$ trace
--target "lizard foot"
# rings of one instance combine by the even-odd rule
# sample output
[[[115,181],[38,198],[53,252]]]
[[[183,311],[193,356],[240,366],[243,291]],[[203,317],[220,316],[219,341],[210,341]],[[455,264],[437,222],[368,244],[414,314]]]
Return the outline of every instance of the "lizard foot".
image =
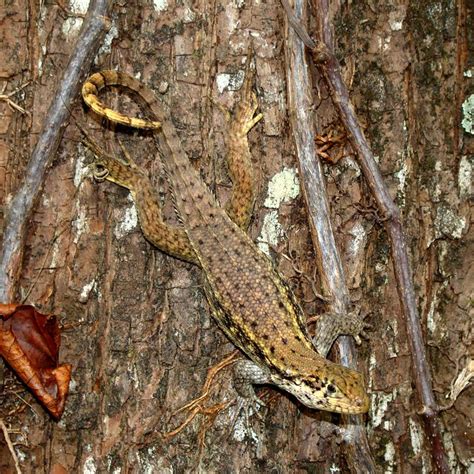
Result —
[[[253,89],[253,85],[255,72],[251,67],[251,50],[249,49],[247,60],[244,82],[241,89],[240,100],[235,108],[229,131],[237,137],[245,138],[249,131],[262,119],[263,115],[261,112],[255,116],[255,113],[258,108],[258,102],[257,97]]]
[[[339,335],[352,335],[355,339],[358,346],[361,342],[361,336],[367,339],[368,336],[365,330],[370,328],[369,324],[365,323],[364,319],[367,315],[361,316],[355,311],[345,314],[324,313],[315,317],[316,329],[316,334],[313,339],[313,343],[318,353],[324,357],[326,357],[334,342]]]
[[[258,105],[257,96],[250,86],[252,86],[253,74],[248,73],[244,83],[240,102],[238,103],[234,112],[233,120],[231,124],[230,131],[236,135],[234,136],[245,137],[248,133],[263,117],[262,113],[255,115]]]
[[[123,159],[109,154],[101,147],[83,130],[82,131],[85,135],[82,141],[84,145],[93,153],[94,159],[91,164],[92,168],[92,174],[97,181],[101,182],[105,180],[111,181],[119,185],[132,190],[136,189],[140,181],[148,178],[145,170],[138,166],[134,161],[121,142],[119,141],[124,157]]]
[[[262,416],[259,410],[267,405],[256,395],[253,385],[257,385],[266,384],[271,382],[269,370],[261,367],[250,360],[246,359],[242,359],[237,362],[234,367],[234,386],[239,395],[234,424],[240,413],[244,412],[244,420],[248,432],[250,424],[249,420],[252,414],[255,414],[262,421]]]

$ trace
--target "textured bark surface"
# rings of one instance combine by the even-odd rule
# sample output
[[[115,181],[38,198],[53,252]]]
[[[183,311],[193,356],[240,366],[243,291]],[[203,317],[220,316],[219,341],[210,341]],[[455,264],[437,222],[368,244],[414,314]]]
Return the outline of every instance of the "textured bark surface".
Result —
[[[204,472],[327,472],[338,467],[344,473],[355,469],[340,456],[343,431],[339,416],[304,409],[288,396],[270,389],[258,392],[269,405],[261,423],[254,417],[248,432],[239,418],[234,426],[235,405],[220,413],[206,433],[200,459],[198,438],[205,428],[205,417],[199,416],[177,436],[165,441],[160,436],[178,426],[185,416],[171,414],[199,393],[208,369],[234,348],[212,322],[202,290],[199,269],[157,252],[142,237],[128,193],[110,183],[98,184],[90,179],[76,126],[71,122],[46,182],[42,198],[30,223],[19,298],[61,318],[63,326],[61,361],[73,364],[73,381],[65,413],[59,424],[52,421],[7,368],[0,365],[0,416],[9,429],[23,472],[141,472],[186,472],[200,467]],[[357,113],[392,192],[402,210],[435,389],[440,405],[449,405],[448,394],[472,352],[473,239],[472,226],[472,164],[474,149],[472,117],[469,131],[467,98],[473,93],[474,67],[462,34],[474,28],[463,2],[380,2],[334,4],[337,49]],[[110,31],[95,68],[116,68],[132,74],[149,84],[171,108],[184,148],[223,202],[230,183],[226,172],[224,116],[213,101],[232,107],[241,83],[248,43],[252,42],[256,59],[256,85],[264,119],[250,135],[259,189],[251,235],[263,241],[273,237],[275,222],[284,230],[271,251],[282,272],[290,278],[309,315],[324,309],[300,271],[313,277],[312,251],[301,197],[289,199],[276,210],[270,201],[272,177],[292,185],[291,173],[296,167],[286,102],[283,13],[279,2],[116,2]],[[431,460],[414,391],[406,334],[400,312],[387,241],[354,158],[350,156],[325,167],[333,214],[333,225],[344,260],[352,300],[371,312],[372,338],[360,347],[373,403],[366,421],[371,448],[380,470],[394,472],[430,471]],[[13,99],[31,114],[22,114],[0,101],[0,199],[5,207],[18,186],[44,116],[78,31],[72,3],[42,4],[19,2],[4,5],[0,11],[0,80],[6,83],[5,94],[30,81]],[[473,459],[473,390],[468,386],[442,415],[444,439],[453,472],[462,472]],[[150,139],[121,129],[120,138],[138,162],[148,167],[165,196],[166,186]],[[340,126],[322,85],[317,79],[315,120],[321,134]],[[92,127],[108,149],[119,152],[115,133],[101,128],[77,101],[73,119]],[[228,370],[218,375],[209,405],[236,397]],[[6,444],[0,436],[0,472],[14,472],[14,464]],[[121,96],[122,110],[137,111]],[[106,94],[109,103],[118,106],[117,94]],[[172,205],[166,200],[166,214],[173,220]]]

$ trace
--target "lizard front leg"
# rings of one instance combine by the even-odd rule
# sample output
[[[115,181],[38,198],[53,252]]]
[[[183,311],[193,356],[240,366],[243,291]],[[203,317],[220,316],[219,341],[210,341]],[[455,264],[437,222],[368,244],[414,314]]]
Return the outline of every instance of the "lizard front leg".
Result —
[[[147,239],[156,247],[168,254],[198,265],[198,260],[186,234],[184,229],[164,223],[160,205],[154,188],[145,170],[134,163],[130,156],[126,153],[126,159],[122,160],[110,155],[89,137],[87,135],[83,142],[95,155],[93,176],[98,180],[106,179],[130,190],[133,199],[136,206],[142,231]]]
[[[341,335],[352,335],[359,345],[361,341],[360,336],[367,337],[364,329],[370,326],[364,322],[364,318],[354,312],[344,314],[324,313],[316,317],[316,333],[312,340],[317,352],[326,358],[330,350],[337,337]]]

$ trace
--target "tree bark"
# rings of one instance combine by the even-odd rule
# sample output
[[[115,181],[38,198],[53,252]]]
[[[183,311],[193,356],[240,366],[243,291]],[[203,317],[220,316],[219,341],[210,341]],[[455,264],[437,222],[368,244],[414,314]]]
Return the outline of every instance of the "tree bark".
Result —
[[[78,99],[73,107],[74,119],[67,129],[29,223],[17,300],[35,304],[42,312],[59,314],[63,323],[61,361],[73,364],[73,384],[61,422],[53,422],[6,366],[0,369],[0,413],[23,472],[177,472],[199,469],[205,472],[301,472],[356,471],[359,467],[343,456],[342,421],[338,415],[305,409],[292,398],[269,387],[258,391],[268,405],[261,422],[254,416],[248,431],[235,416],[235,404],[225,409],[207,427],[205,415],[199,415],[175,437],[162,438],[186,419],[186,413],[171,414],[199,394],[209,368],[234,349],[211,319],[201,284],[199,269],[158,252],[142,236],[128,192],[110,183],[97,184],[90,177],[75,120],[103,139],[103,146],[119,154],[117,135],[134,158],[149,169],[163,197],[167,218],[174,219],[157,153],[149,137],[124,130],[108,131],[89,114]],[[467,363],[472,346],[471,304],[473,289],[472,181],[473,127],[468,115],[473,73],[466,36],[474,29],[472,12],[463,0],[456,2],[332,2],[336,49],[355,109],[390,191],[400,208],[414,276],[418,308],[438,405],[448,407],[441,414],[443,440],[452,472],[464,471],[472,458],[472,388],[466,387],[452,400],[446,398]],[[256,66],[256,88],[264,120],[249,134],[259,187],[251,234],[258,242],[270,241],[270,253],[311,316],[326,308],[313,292],[320,289],[302,195],[274,204],[270,182],[285,182],[294,192],[295,148],[289,124],[284,46],[284,11],[279,2],[115,2],[110,19],[113,24],[92,69],[115,68],[139,77],[169,105],[186,151],[222,203],[228,197],[230,181],[226,171],[224,117],[215,102],[231,108],[237,99],[249,42],[253,44]],[[371,339],[356,349],[370,386],[371,408],[365,421],[372,454],[380,471],[415,472],[432,470],[429,440],[425,439],[415,394],[410,355],[386,236],[348,142],[326,149],[328,155],[345,154],[336,164],[323,162],[333,226],[352,302],[370,312]],[[23,173],[79,31],[73,5],[17,2],[3,7],[0,79],[6,82],[6,95],[30,80],[30,85],[9,98],[29,112],[28,116],[0,101],[0,197],[5,210],[22,183]],[[315,80],[315,120],[324,140],[344,130],[321,82]],[[221,371],[212,385],[209,406],[236,398],[228,370]],[[15,463],[0,433],[0,472],[14,472]],[[123,95],[109,92],[103,97],[123,111],[138,111]]]

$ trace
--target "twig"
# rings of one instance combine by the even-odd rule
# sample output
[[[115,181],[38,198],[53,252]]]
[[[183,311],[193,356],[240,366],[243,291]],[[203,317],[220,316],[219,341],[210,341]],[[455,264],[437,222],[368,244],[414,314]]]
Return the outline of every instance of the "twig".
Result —
[[[93,0],[89,8],[82,29],[61,80],[56,94],[43,121],[44,126],[26,169],[24,180],[11,202],[5,218],[3,245],[0,256],[0,302],[14,301],[18,278],[20,273],[26,235],[26,228],[28,220],[37,200],[46,171],[52,162],[56,152],[69,115],[67,107],[75,98],[79,91],[81,81],[88,71],[104,34],[108,28],[109,23],[106,16],[111,6],[110,0]]]
[[[328,85],[333,102],[345,127],[351,144],[358,157],[361,168],[379,208],[385,218],[384,223],[391,242],[393,264],[397,281],[397,287],[407,325],[407,331],[414,368],[414,374],[417,392],[422,404],[422,413],[425,418],[426,436],[432,448],[432,455],[435,469],[439,472],[449,472],[442,440],[439,429],[438,410],[432,388],[432,383],[424,346],[420,322],[416,306],[415,294],[407,251],[407,247],[401,223],[399,210],[392,200],[357,119],[341,74],[340,66],[333,52],[333,38],[332,29],[329,23],[328,0],[314,0],[318,17],[321,45],[317,45],[315,62]],[[322,61],[321,50],[327,55]],[[281,0],[283,4],[287,0]]]
[[[14,461],[17,474],[22,474],[17,456],[16,455],[13,445],[10,438],[8,430],[2,419],[0,417],[0,428],[2,429],[3,435],[12,457]]]
[[[319,63],[318,68],[326,80],[334,103],[345,126],[351,144],[358,157],[359,162],[365,178],[381,212],[385,220],[385,227],[390,239],[393,262],[399,296],[406,322],[408,339],[414,370],[415,383],[422,406],[421,411],[425,418],[426,435],[432,449],[432,453],[435,469],[440,472],[449,472],[446,457],[438,424],[438,409],[432,388],[432,382],[427,360],[420,321],[417,309],[411,269],[407,252],[407,246],[401,222],[400,214],[390,195],[354,112],[347,89],[342,78],[340,66],[332,51],[333,39],[332,30],[329,24],[328,0],[316,0],[318,19],[323,42],[331,52],[328,60],[324,63]]]
[[[29,85],[29,81],[8,94],[4,94],[4,93],[6,86],[6,82],[1,93],[0,94],[0,99],[1,101],[5,101],[11,108],[16,110],[20,112],[21,114],[25,114],[30,115],[30,112],[23,108],[15,102],[11,100],[11,97],[16,94],[22,90],[28,85]]]
[[[297,151],[302,188],[308,210],[310,227],[322,282],[323,294],[330,296],[329,310],[334,313],[348,313],[348,306],[350,302],[349,294],[345,281],[344,271],[332,230],[328,201],[323,173],[315,142],[315,132],[312,112],[313,108],[312,88],[305,49],[293,30],[289,28],[287,53],[289,66],[287,70],[288,96],[291,123]],[[375,472],[375,468],[361,416],[346,416],[344,429],[346,438],[352,441],[343,445],[347,457],[351,460],[350,465],[364,472]],[[337,341],[341,362],[345,366],[357,366],[354,341],[349,337],[339,337]],[[291,21],[292,26],[300,18],[305,16],[305,1],[295,0],[296,17]],[[305,28],[299,27],[296,33],[300,36]],[[309,38],[307,33],[302,37]],[[288,5],[286,0],[281,3]]]

